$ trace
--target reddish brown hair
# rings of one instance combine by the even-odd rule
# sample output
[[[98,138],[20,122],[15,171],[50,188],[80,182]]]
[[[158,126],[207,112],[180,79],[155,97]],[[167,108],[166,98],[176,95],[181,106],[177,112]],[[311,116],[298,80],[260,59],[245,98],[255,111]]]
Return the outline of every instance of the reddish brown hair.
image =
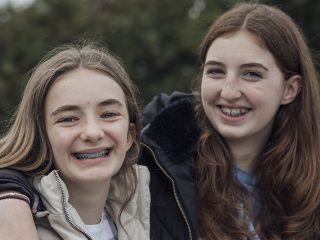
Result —
[[[272,54],[283,74],[285,79],[297,74],[301,76],[301,91],[292,104],[281,106],[277,113],[270,138],[259,158],[255,171],[261,191],[262,207],[255,225],[257,231],[261,239],[297,239],[301,240],[318,239],[320,235],[320,138],[319,122],[320,104],[318,81],[311,55],[301,30],[287,14],[277,8],[260,4],[242,3],[226,12],[214,22],[202,42],[200,56],[202,65],[205,61],[207,52],[213,41],[223,34],[245,31],[258,38]],[[197,174],[198,204],[198,217],[200,229],[200,236],[206,239],[237,239],[250,236],[245,222],[239,218],[239,207],[236,203],[242,202],[246,203],[247,194],[233,178],[232,165],[228,148],[223,139],[216,131],[210,123],[205,114],[200,100],[201,90],[197,90],[198,100],[196,111],[202,131],[199,143],[198,170]],[[244,205],[248,215],[251,210]]]

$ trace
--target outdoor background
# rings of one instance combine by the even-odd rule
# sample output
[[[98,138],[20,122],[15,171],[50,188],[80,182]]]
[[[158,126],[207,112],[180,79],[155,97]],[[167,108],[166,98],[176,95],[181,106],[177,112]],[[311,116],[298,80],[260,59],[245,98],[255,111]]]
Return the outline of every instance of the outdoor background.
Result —
[[[200,42],[212,21],[220,14],[236,2],[231,0],[33,0],[23,0],[28,3],[23,5],[6,4],[6,0],[0,0],[0,132],[5,128],[8,118],[17,106],[22,92],[31,70],[48,51],[61,44],[83,38],[93,39],[106,46],[116,55],[120,57],[131,77],[140,89],[140,95],[143,106],[156,94],[162,92],[170,93],[174,90],[190,91],[190,81],[198,75],[199,66],[197,56]],[[319,62],[320,38],[320,1],[312,0],[285,0],[281,1],[259,1],[277,5],[296,20],[305,33],[314,58]]]

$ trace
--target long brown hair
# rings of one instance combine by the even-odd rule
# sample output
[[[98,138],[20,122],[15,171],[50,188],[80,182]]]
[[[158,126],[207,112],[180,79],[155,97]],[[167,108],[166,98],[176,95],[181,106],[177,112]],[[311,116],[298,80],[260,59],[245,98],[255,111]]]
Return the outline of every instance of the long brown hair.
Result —
[[[133,166],[137,161],[139,155],[140,131],[139,109],[136,94],[137,90],[133,83],[118,59],[114,57],[106,50],[97,46],[92,42],[81,41],[81,43],[75,44],[64,45],[53,50],[44,58],[34,70],[25,88],[21,102],[13,118],[12,125],[8,131],[0,140],[0,168],[6,168],[8,167],[19,170],[27,174],[38,175],[47,173],[51,168],[53,161],[53,155],[45,128],[44,105],[47,94],[54,82],[62,75],[78,68],[83,68],[98,71],[109,76],[120,85],[125,95],[129,118],[130,125],[134,127],[130,129],[133,140],[133,144],[126,154],[126,158],[117,176],[121,179],[127,194],[124,198],[122,211],[132,197],[136,187],[137,179]]]
[[[285,79],[289,79],[292,75],[301,75],[301,92],[291,104],[281,106],[276,115],[272,132],[270,137],[258,160],[254,173],[257,177],[262,207],[256,220],[255,227],[257,232],[261,239],[297,239],[301,240],[318,239],[320,235],[320,138],[319,122],[320,104],[318,80],[311,55],[302,32],[290,17],[278,8],[260,4],[241,3],[225,13],[215,21],[210,28],[201,45],[200,56],[201,64],[205,63],[207,52],[213,41],[223,34],[241,31],[246,31],[257,37],[272,54]],[[248,197],[246,191],[234,180],[229,150],[223,139],[212,126],[205,114],[200,100],[201,90],[195,91],[198,97],[196,108],[197,115],[202,132],[199,141],[197,179],[198,201],[198,215],[200,236],[206,239],[238,239],[242,237],[250,237],[247,224],[243,219],[239,219],[239,202],[248,203]],[[247,214],[250,215],[249,207],[244,205]]]

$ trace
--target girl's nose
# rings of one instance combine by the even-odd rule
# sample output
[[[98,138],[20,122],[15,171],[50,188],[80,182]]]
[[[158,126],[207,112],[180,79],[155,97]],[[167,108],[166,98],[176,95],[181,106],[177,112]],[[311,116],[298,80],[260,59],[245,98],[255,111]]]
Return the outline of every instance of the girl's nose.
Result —
[[[102,128],[96,120],[89,120],[91,121],[87,121],[83,126],[81,133],[81,139],[84,141],[90,141],[94,142],[98,141],[103,138],[104,134],[104,133]]]
[[[222,98],[228,101],[231,101],[240,98],[242,94],[238,83],[233,80],[229,80],[225,81],[221,89],[221,93],[220,93]]]

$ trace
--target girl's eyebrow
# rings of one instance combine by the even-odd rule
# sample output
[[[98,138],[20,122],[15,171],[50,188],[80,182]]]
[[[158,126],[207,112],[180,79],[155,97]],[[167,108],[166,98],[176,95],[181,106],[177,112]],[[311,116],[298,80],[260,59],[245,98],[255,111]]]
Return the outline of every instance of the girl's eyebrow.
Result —
[[[242,68],[249,67],[259,68],[263,68],[264,70],[269,71],[269,69],[262,64],[253,62],[252,63],[248,63],[241,65]]]
[[[112,99],[108,99],[103,101],[98,104],[98,106],[102,106],[115,105],[119,105],[117,106],[122,107],[123,105],[119,100],[115,98],[110,98]]]
[[[250,63],[246,63],[241,65],[240,67],[242,68],[249,67],[262,68],[267,71],[269,71],[269,69],[262,64],[260,63],[252,62]],[[215,65],[224,66],[224,64],[220,62],[212,60],[209,61],[205,62],[205,63],[204,67],[205,66]]]
[[[51,114],[52,117],[57,115],[62,112],[69,111],[80,111],[80,107],[77,105],[62,105],[64,106],[60,106],[55,110],[54,110]],[[117,99],[108,99],[103,101],[98,104],[99,107],[103,106],[114,105],[119,105],[117,106],[121,107],[124,105]]]
[[[64,105],[59,107],[51,113],[51,115],[52,117],[57,115],[62,112],[69,111],[76,111],[80,110],[80,107],[76,105]]]
[[[210,61],[206,61],[204,65],[205,66],[211,65],[215,65],[224,66],[224,64],[220,62],[212,60],[208,60]]]

